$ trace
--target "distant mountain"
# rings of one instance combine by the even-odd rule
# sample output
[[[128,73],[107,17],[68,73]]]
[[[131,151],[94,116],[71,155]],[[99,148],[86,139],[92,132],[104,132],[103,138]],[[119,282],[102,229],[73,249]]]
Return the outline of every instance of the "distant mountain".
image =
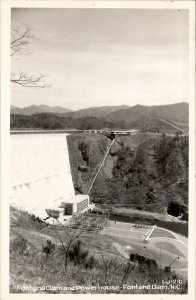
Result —
[[[137,105],[132,107],[126,106],[113,106],[95,107],[74,111],[70,111],[63,113],[63,111],[67,111],[67,109],[59,107],[49,107],[44,105],[38,106],[34,105],[26,108],[20,109],[15,107],[11,107],[11,128],[33,128],[56,129],[61,129],[72,128],[84,130],[85,129],[102,129],[106,128],[115,129],[128,129],[135,128],[145,130],[156,128],[164,131],[177,130],[166,122],[170,122],[176,124],[184,129],[188,129],[188,122],[189,108],[188,103],[182,102],[177,104],[157,106],[145,106]]]
[[[21,108],[15,106],[11,106],[10,113],[11,111],[11,114],[29,115],[30,115],[42,113],[63,113],[61,114],[69,112],[72,110],[58,106],[52,107],[53,106],[41,105],[32,105],[27,107]]]
[[[120,110],[125,110],[129,108],[130,108],[130,106],[124,105],[120,106],[110,106],[92,107],[89,108],[78,110],[67,114],[65,115],[74,118],[83,118],[88,117],[103,118],[107,116],[107,115]]]
[[[118,122],[133,123],[153,118],[161,118],[175,122],[183,122],[188,123],[188,103],[183,102],[181,103],[173,104],[169,105],[153,106],[148,106],[136,105],[131,107],[126,105],[118,106],[110,106],[92,107],[75,111],[65,108],[59,106],[53,107],[45,105],[33,105],[28,107],[20,108],[11,105],[11,114],[30,115],[38,114],[43,113],[51,113],[59,115],[68,118],[77,119],[81,118],[92,117],[106,120],[110,122]]]
[[[156,106],[147,106],[137,105],[126,109],[122,109],[114,112],[108,115],[107,116],[107,120],[111,122],[113,121],[118,122],[123,121],[127,123],[136,123],[141,121],[142,122],[148,119],[157,118],[162,118],[171,121],[175,122],[179,121],[188,123],[189,115],[189,108],[188,103],[184,102],[180,103],[168,105]]]

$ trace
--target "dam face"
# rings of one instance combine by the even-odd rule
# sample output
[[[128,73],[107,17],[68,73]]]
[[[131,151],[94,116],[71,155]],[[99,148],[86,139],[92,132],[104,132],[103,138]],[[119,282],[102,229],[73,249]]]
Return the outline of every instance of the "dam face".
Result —
[[[10,204],[24,211],[26,211],[41,218],[45,218],[47,215],[45,208],[56,209],[60,206],[61,202],[66,201],[66,199],[75,195],[74,190],[71,173],[66,133],[48,134],[38,134],[22,134],[10,135]]]

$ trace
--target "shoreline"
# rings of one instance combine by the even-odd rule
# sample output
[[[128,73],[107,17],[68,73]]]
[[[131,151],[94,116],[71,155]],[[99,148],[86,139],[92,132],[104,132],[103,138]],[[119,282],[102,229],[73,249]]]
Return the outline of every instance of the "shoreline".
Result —
[[[180,217],[175,217],[171,215],[167,214],[163,214],[155,212],[151,212],[129,208],[111,208],[108,204],[108,208],[103,208],[99,206],[101,205],[97,205],[93,210],[96,214],[96,212],[104,214],[109,212],[111,214],[110,215],[126,217],[137,217],[142,219],[145,218],[145,219],[161,221],[168,222],[176,223],[187,224],[188,222],[178,218]]]
[[[159,227],[170,230],[185,237],[188,237],[188,222],[182,221],[172,221],[172,218],[163,218],[159,219],[157,213],[144,214],[140,211],[139,210],[140,214],[132,212],[127,213],[120,211],[122,212],[113,212],[108,210],[108,211],[102,209],[98,207],[94,207],[93,213],[99,213],[108,215],[108,216],[111,221],[115,221],[122,222],[130,223],[138,221],[149,222],[153,225],[157,225]],[[152,215],[152,214],[156,214],[157,215]]]

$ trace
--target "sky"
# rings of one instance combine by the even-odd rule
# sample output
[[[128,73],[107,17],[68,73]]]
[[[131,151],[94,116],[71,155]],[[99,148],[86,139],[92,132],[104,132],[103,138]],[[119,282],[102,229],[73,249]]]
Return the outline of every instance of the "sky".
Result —
[[[156,9],[103,9],[99,8],[85,9],[73,8],[69,9],[39,8],[13,8],[12,13],[12,26],[17,26],[23,24],[29,24],[32,28],[32,32],[35,37],[29,45],[29,55],[15,56],[11,58],[12,72],[27,72],[31,74],[43,73],[48,74],[46,81],[52,87],[41,89],[22,87],[16,84],[11,84],[11,105],[22,107],[43,104],[53,106],[60,106],[75,110],[88,107],[110,105],[159,105],[188,101],[188,10]]]

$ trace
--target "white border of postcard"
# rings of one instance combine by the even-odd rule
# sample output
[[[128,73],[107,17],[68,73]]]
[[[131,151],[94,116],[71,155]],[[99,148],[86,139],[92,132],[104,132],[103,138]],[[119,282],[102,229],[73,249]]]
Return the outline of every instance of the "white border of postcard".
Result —
[[[58,299],[87,299],[92,297],[98,299],[127,299],[131,297],[135,299],[153,299],[157,298],[161,300],[172,299],[195,299],[195,218],[196,214],[195,203],[195,103],[194,94],[195,86],[195,76],[194,72],[195,60],[195,1],[101,1],[103,0],[95,1],[58,1],[52,0],[48,1],[44,0],[36,1],[23,1],[1,0],[1,92],[1,299],[5,300],[16,299],[20,300],[25,299]],[[9,80],[10,76],[10,39],[11,7],[40,8],[89,8],[93,9],[98,8],[127,8],[142,8],[151,9],[155,8],[164,9],[173,9],[180,8],[189,10],[189,103],[189,202],[190,206],[189,211],[189,246],[188,255],[189,259],[188,264],[188,279],[189,289],[187,295],[166,295],[162,294],[158,295],[140,295],[104,294],[100,295],[88,294],[81,295],[65,294],[10,294],[9,291],[9,166],[9,146],[10,96],[10,84]]]

